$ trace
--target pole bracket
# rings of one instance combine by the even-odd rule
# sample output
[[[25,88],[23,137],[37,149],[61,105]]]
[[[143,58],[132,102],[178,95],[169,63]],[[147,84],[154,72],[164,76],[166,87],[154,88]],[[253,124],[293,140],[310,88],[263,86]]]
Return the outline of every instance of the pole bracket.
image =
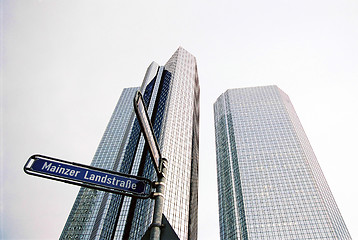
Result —
[[[159,197],[163,197],[164,199],[164,194],[163,193],[153,192],[152,191],[150,198],[155,199],[153,198]]]
[[[150,229],[154,227],[164,228],[166,226],[163,224],[157,224],[153,223],[147,228]]]

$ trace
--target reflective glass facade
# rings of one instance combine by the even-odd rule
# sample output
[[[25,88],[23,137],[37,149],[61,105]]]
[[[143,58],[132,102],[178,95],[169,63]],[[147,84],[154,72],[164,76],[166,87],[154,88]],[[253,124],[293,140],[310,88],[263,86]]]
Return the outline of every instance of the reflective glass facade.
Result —
[[[351,238],[315,156],[288,96],[276,86],[259,87],[228,90],[219,97],[214,105],[219,201],[220,233],[221,239],[347,239]]]
[[[180,239],[196,239],[197,231],[198,153],[199,134],[198,130],[199,118],[199,85],[195,57],[180,47],[169,60],[166,65],[161,67],[154,62],[149,66],[141,87],[124,89],[102,139],[92,162],[93,166],[144,177],[153,181],[157,180],[155,170],[133,109],[133,100],[136,90],[141,90],[162,154],[168,161],[167,185],[165,195],[164,214],[170,223]],[[60,238],[67,239],[140,239],[151,224],[153,215],[154,199],[139,199],[85,188],[81,188]]]

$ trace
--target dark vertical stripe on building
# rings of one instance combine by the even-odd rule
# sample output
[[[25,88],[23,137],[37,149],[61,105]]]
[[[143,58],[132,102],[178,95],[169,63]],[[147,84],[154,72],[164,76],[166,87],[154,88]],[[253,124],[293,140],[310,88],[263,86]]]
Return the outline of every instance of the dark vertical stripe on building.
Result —
[[[156,137],[158,141],[160,136],[165,108],[169,90],[171,77],[171,73],[165,70],[164,69],[162,76],[155,102],[152,114],[151,121],[153,126],[153,130]],[[132,227],[144,225],[144,221],[146,214],[151,214],[150,210],[153,202],[149,203],[149,205],[147,200],[138,200],[132,199],[130,209],[130,214],[128,214],[128,220],[124,231],[125,235],[124,239],[129,239],[133,238],[131,231],[133,231]],[[149,150],[147,142],[144,147],[141,162],[138,171],[138,175],[150,179],[154,180],[156,177],[154,166],[148,151]],[[136,209],[141,209],[139,217],[136,214]]]
[[[240,173],[238,163],[238,159],[236,146],[235,135],[233,127],[232,115],[231,112],[230,104],[227,94],[225,100],[227,104],[226,109],[227,107],[227,114],[226,112],[228,132],[230,144],[229,145],[231,148],[231,160],[233,165],[233,169],[230,170],[234,172],[233,174],[235,179],[235,180],[232,187],[234,187],[237,193],[235,197],[239,196],[237,200],[238,200],[238,204],[240,225],[240,239],[248,239],[247,227],[246,222],[245,212],[243,198],[241,182]]]
[[[119,172],[128,174],[131,172],[136,154],[141,134],[140,126],[136,117],[135,119],[131,134],[121,166]],[[116,215],[111,237],[110,239],[114,239],[115,234],[118,223],[120,213],[123,203],[123,197],[120,195],[113,196],[120,202],[117,207]],[[148,107],[151,98],[155,83],[156,79],[156,76],[147,86],[143,95],[143,99],[146,106]],[[127,221],[126,226],[124,230],[124,235],[126,235],[127,228],[131,229],[131,220],[133,217],[133,213],[129,213],[127,216]],[[124,237],[123,235],[123,239],[127,239]],[[112,200],[111,204],[114,202]]]
[[[199,157],[199,127],[200,105],[200,91],[198,81],[198,76],[196,75],[194,90],[194,107],[193,111],[192,140],[191,172],[190,181],[190,196],[189,209],[190,213],[189,214],[188,239],[193,240],[197,239],[198,221],[197,209],[198,205],[198,179]]]

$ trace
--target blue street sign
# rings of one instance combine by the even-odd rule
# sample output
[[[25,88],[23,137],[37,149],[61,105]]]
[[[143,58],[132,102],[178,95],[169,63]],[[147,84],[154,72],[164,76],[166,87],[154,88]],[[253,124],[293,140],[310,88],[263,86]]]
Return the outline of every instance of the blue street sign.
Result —
[[[150,197],[152,184],[150,180],[136,176],[129,175],[107,170],[70,162],[40,155],[32,155],[24,166],[24,171],[29,174],[51,179],[64,182],[82,186],[110,192],[117,193],[134,197],[145,198]]]

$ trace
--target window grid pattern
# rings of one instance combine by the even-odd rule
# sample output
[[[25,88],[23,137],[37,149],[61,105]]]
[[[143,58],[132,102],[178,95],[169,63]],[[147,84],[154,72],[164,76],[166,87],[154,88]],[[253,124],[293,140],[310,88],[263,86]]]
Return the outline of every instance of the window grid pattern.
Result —
[[[123,91],[118,102],[96,152],[91,165],[97,167],[112,170],[116,163],[119,152],[121,142],[122,142],[125,135],[126,126],[130,123],[130,118],[133,111],[132,105],[128,106],[128,98],[133,98],[135,91],[139,88],[125,88]],[[101,191],[85,188],[81,188],[75,202],[60,238],[61,239],[89,239],[96,220],[97,212],[107,210],[100,207],[104,197],[105,193]]]
[[[115,232],[115,239],[122,239],[126,233],[128,235],[128,228],[131,228],[130,224],[128,224],[128,221],[132,221],[130,219],[131,212],[130,214],[130,209],[133,204],[136,204],[136,201],[129,197],[124,197],[122,205],[118,217],[117,226]],[[145,79],[145,85],[147,84],[144,96],[143,97],[147,107],[149,103],[148,111],[149,117],[153,111],[152,100],[149,99],[153,96],[157,94],[158,88],[158,82],[155,78],[153,79]],[[134,157],[130,174],[137,176],[139,167],[141,162],[142,155],[144,150],[145,141],[144,137],[141,133],[139,136],[139,141],[137,144],[133,144],[133,147],[136,147],[136,153]],[[148,85],[147,81],[150,81]]]
[[[221,240],[232,234],[239,229],[241,230],[231,239],[351,239],[331,193],[296,114],[287,96],[276,86],[261,87],[229,90],[219,97],[214,106],[215,116],[218,173]],[[243,202],[244,212],[239,214],[239,227],[229,224],[230,208],[240,208],[240,201]],[[226,172],[233,172],[238,178],[233,181],[227,179]],[[228,156],[227,151],[237,152],[237,159]],[[243,191],[233,191],[240,185]],[[230,134],[234,134],[234,141],[230,140]],[[247,233],[243,231],[246,224]],[[237,202],[229,200],[236,198]],[[230,119],[225,122],[221,119]],[[245,221],[241,220],[244,214]]]
[[[130,236],[130,239],[138,239],[142,237],[152,222],[153,210],[154,205],[154,201],[150,199],[146,199],[144,200],[137,200],[136,203],[132,224]],[[160,88],[158,87],[160,90],[157,97],[158,100],[154,99],[155,104],[152,104],[153,107],[149,109],[152,117],[151,118],[153,125],[154,134],[158,140],[161,133],[163,119],[163,115],[165,110],[169,87],[170,87],[171,73],[164,71],[162,80]],[[138,174],[146,178],[152,179],[153,181],[156,180],[156,173],[150,156],[147,150],[147,153],[142,169],[139,170]]]
[[[196,219],[197,207],[197,174],[198,154],[192,150],[199,148],[196,144],[199,136],[193,132],[197,133],[198,117],[195,117],[198,110],[199,88],[196,62],[196,58],[182,48],[179,48],[167,63],[164,68],[172,73],[172,80],[167,103],[167,110],[164,115],[164,133],[160,137],[160,143],[163,157],[168,158],[168,167],[167,182],[165,192],[164,214],[170,223],[180,239],[196,239],[197,229],[197,221]]]
[[[119,152],[121,143],[124,139],[126,127],[133,118],[133,107],[132,102],[135,92],[139,88],[129,88],[124,90],[109,123],[92,162],[94,166],[118,171],[124,173],[129,173],[133,163],[130,159],[133,159],[137,147],[137,143],[141,133],[138,121],[134,119],[130,136],[126,146],[123,159],[129,159],[126,161],[121,161],[119,165],[118,160],[122,154]],[[77,226],[77,230],[74,234],[71,227],[69,232],[65,227],[61,236],[65,239],[71,238],[80,239],[110,239],[116,225],[118,211],[122,203],[123,195],[106,193],[101,191],[93,190],[98,198],[89,205],[91,209],[87,211],[82,211],[83,205],[75,203],[70,215],[69,220],[67,221],[68,225],[78,224],[78,221],[68,221],[74,220],[71,215],[78,216],[79,214],[82,225],[87,226],[87,229],[81,228],[81,232]],[[147,105],[153,89],[154,80],[147,85],[143,98]],[[77,198],[81,202],[89,196],[82,196],[81,190]],[[83,217],[84,213],[88,215]],[[126,121],[125,123],[122,118]]]
[[[139,141],[141,137],[141,132],[139,124],[137,118],[134,119],[134,124],[130,138],[129,143],[127,146],[122,163],[120,167],[119,172],[126,173],[133,173],[133,168],[136,168],[138,162],[134,160],[136,160],[138,155],[141,156],[142,152],[137,151],[139,147]],[[116,211],[116,217],[118,217],[117,224],[114,221],[113,226],[117,225],[115,230],[115,236],[119,239],[126,238],[126,234],[128,234],[128,230],[125,229],[131,227],[129,222],[131,218],[130,209],[133,199],[128,197],[124,198],[120,195],[116,195],[117,201],[123,200],[121,203],[122,205],[115,206],[111,209],[119,209]],[[147,107],[150,101],[155,83],[155,78],[149,82],[145,89],[143,96],[144,103]],[[124,229],[124,231],[118,232],[117,229]],[[100,239],[105,239],[104,237]]]
[[[288,113],[293,123],[295,130],[301,134],[297,134],[302,143],[303,149],[307,156],[307,163],[310,167],[317,184],[319,190],[323,200],[326,205],[328,213],[332,221],[333,227],[339,239],[349,239],[350,237],[348,230],[340,213],[331,191],[320,167],[315,155],[299,120],[291,102],[289,98],[282,90],[278,89],[281,96],[282,101],[285,105]]]
[[[198,163],[199,85],[195,58],[183,49],[179,48],[165,66],[160,68],[154,63],[147,69],[157,69],[156,75],[153,71],[148,70],[141,89],[145,90],[143,96],[145,103],[148,108],[149,116],[153,115],[152,119],[154,131],[159,143],[163,157],[168,158],[169,164],[168,174],[173,176],[167,180],[167,190],[170,189],[171,194],[166,193],[164,213],[178,235],[182,239],[196,239],[197,231],[197,201]],[[60,239],[111,239],[114,235],[114,239],[140,239],[152,221],[152,210],[154,201],[150,199],[137,199],[90,189],[81,188]],[[133,88],[128,92],[124,91],[98,148],[92,164],[97,167],[110,169],[124,173],[143,176],[150,179],[155,180],[156,176],[145,142],[134,114],[132,103],[135,91],[139,88]],[[174,149],[173,153],[163,147],[169,145],[169,149]],[[171,205],[175,205],[175,211],[168,209]],[[176,125],[172,126],[174,119]],[[123,122],[120,117],[124,117]]]

